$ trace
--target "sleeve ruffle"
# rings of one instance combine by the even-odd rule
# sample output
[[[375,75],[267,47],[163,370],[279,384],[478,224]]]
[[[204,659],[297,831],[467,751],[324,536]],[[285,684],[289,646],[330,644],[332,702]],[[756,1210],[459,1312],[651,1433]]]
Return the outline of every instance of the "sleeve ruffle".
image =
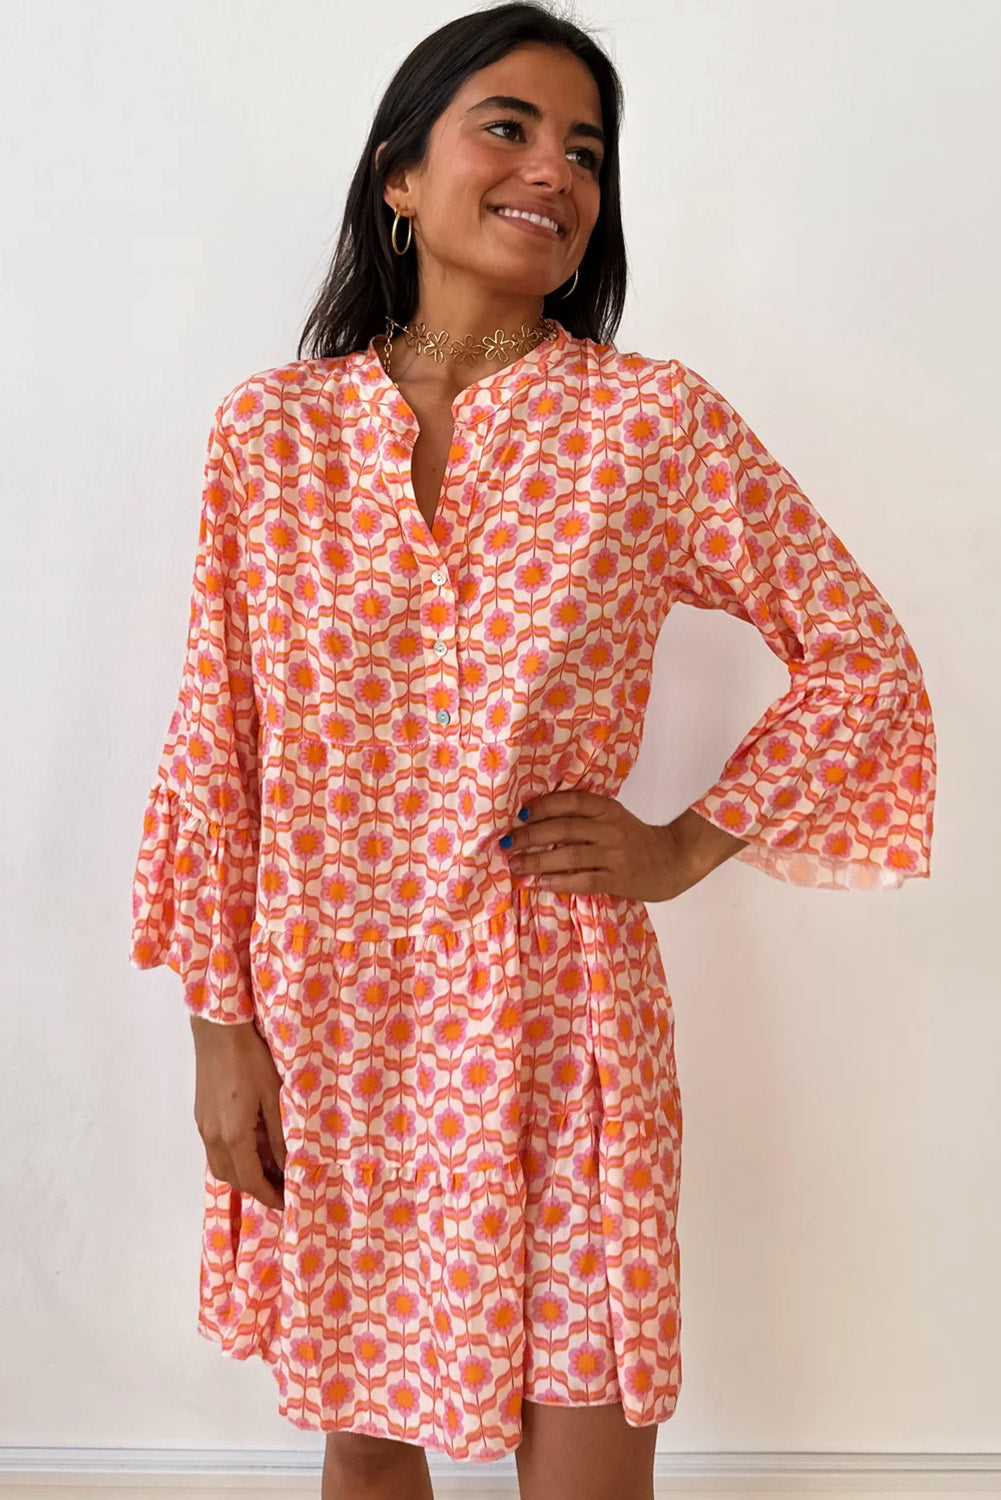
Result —
[[[934,734],[928,695],[922,686],[898,693],[846,696],[821,688],[806,696],[794,687],[772,704],[731,756],[714,786],[692,804],[693,810],[720,828],[748,842],[732,856],[775,878],[795,884],[830,889],[896,888],[908,879],[930,875]]]
[[[690,807],[717,827],[745,841],[732,857],[789,883],[831,889],[891,888],[929,875],[936,777],[936,738],[929,698],[918,657],[891,607],[793,477],[767,450],[737,410],[697,372],[673,360],[665,384],[673,419],[673,437],[666,460],[668,600],[726,612],[753,625],[790,674],[789,685],[747,732],[710,788]]]
[[[217,1022],[236,1023],[255,1019],[248,952],[255,905],[256,840],[252,823],[248,819],[227,828],[187,806],[176,789],[159,780],[151,791],[147,804],[133,887],[132,964],[142,970],[166,964],[183,979],[185,1005],[193,1013]]]

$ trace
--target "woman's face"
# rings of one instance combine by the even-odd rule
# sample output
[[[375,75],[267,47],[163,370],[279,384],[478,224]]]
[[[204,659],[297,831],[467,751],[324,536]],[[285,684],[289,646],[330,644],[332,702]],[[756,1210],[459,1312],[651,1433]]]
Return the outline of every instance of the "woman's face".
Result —
[[[422,167],[394,174],[385,201],[411,215],[422,281],[433,268],[437,280],[473,277],[492,288],[522,295],[543,296],[568,281],[580,262],[600,208],[599,170],[602,154],[600,97],[594,78],[583,62],[564,50],[532,43],[520,47],[469,77],[431,129],[427,158]],[[525,208],[556,220],[558,232],[498,215],[496,208],[504,206]],[[497,94],[524,101],[524,107],[482,102]],[[405,242],[405,225],[397,226],[397,243]]]

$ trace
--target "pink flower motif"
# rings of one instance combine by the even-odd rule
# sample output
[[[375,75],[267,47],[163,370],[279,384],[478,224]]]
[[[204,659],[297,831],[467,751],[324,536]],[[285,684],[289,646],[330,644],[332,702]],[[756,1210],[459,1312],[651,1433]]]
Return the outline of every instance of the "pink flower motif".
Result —
[[[379,1067],[370,1066],[354,1074],[351,1081],[351,1093],[353,1097],[363,1103],[370,1103],[377,1095],[382,1085],[383,1079],[383,1072]]]
[[[331,976],[321,969],[307,974],[301,981],[301,989],[302,997],[307,1007],[319,1006],[325,1003],[328,998],[331,987]]]
[[[625,484],[624,472],[620,463],[610,460],[604,460],[592,472],[590,477],[593,487],[607,496]]]
[[[591,1342],[586,1342],[571,1350],[569,1357],[569,1365],[572,1372],[580,1378],[586,1380],[598,1377],[604,1373],[608,1363],[608,1355],[604,1348]]]
[[[729,417],[721,404],[715,400],[707,399],[700,423],[713,438],[728,431]]]
[[[318,771],[326,766],[328,757],[328,745],[317,735],[304,735],[299,741],[297,747],[297,757],[301,765],[308,771]]]
[[[426,788],[419,784],[415,784],[395,794],[393,801],[394,811],[399,818],[408,821],[413,821],[426,813],[430,802],[429,794]],[[394,726],[399,739],[399,724]]]
[[[483,1358],[470,1357],[460,1363],[460,1377],[463,1386],[471,1391],[478,1391],[485,1386],[491,1376],[490,1362]]]
[[[305,1366],[316,1366],[320,1360],[320,1341],[315,1338],[300,1338],[292,1341],[290,1347],[291,1356],[294,1361]]]
[[[473,1217],[473,1231],[478,1241],[489,1244],[497,1244],[508,1228],[507,1216],[502,1206],[494,1204]]]
[[[368,625],[378,624],[389,615],[389,597],[382,589],[367,589],[352,597],[352,608],[355,616]]]
[[[742,831],[751,820],[748,811],[744,805],[736,801],[727,800],[722,802],[715,811],[711,820],[726,830],[738,837],[742,836]]]
[[[350,1313],[352,1302],[352,1296],[349,1284],[340,1278],[324,1285],[323,1309],[327,1317],[337,1320],[343,1318]]]
[[[520,492],[522,498],[530,504],[539,504],[552,499],[556,491],[555,481],[552,476],[544,473],[537,473],[526,477],[521,483]]]
[[[515,631],[514,620],[510,611],[504,610],[495,610],[485,617],[483,627],[484,635],[489,643],[495,647],[501,646],[512,637]]]
[[[537,396],[529,401],[527,409],[529,418],[533,421],[544,421],[549,418],[558,416],[563,409],[563,397],[561,391],[546,389]]]
[[[389,1406],[405,1415],[411,1415],[419,1412],[420,1400],[419,1388],[407,1381],[401,1380],[389,1386],[388,1391]]]
[[[355,1381],[348,1376],[337,1374],[329,1379],[321,1388],[321,1398],[324,1406],[334,1409],[347,1405],[354,1398],[355,1390]]]
[[[516,438],[504,440],[493,452],[492,459],[495,465],[502,470],[510,468],[521,459],[524,449],[524,444],[522,440]]]
[[[588,1242],[576,1250],[571,1255],[571,1271],[575,1278],[587,1282],[595,1279],[604,1271],[604,1254],[603,1247],[599,1244]]]
[[[433,1033],[435,1044],[443,1050],[461,1044],[465,1037],[467,1026],[465,1018],[457,1012],[451,1012],[438,1018],[434,1024]]]
[[[349,1055],[354,1039],[354,1030],[340,1016],[336,1016],[327,1023],[323,1033],[324,1044],[329,1047],[333,1053]]]
[[[657,439],[660,434],[660,423],[657,417],[641,413],[627,422],[624,429],[626,436],[629,440],[642,448],[646,444]]]
[[[265,524],[265,538],[270,550],[280,553],[296,550],[298,539],[295,529],[291,523],[283,517],[278,518]]]
[[[323,829],[317,825],[306,825],[296,829],[292,836],[291,843],[294,852],[304,859],[308,859],[323,851],[325,838]]]
[[[458,1259],[450,1261],[446,1270],[446,1277],[450,1286],[457,1295],[461,1297],[475,1294],[479,1286],[480,1278],[479,1271],[473,1259]]]
[[[287,917],[284,928],[284,950],[294,956],[303,956],[315,940],[317,933],[317,923],[303,916]]]
[[[642,1359],[637,1359],[631,1366],[627,1367],[625,1382],[626,1389],[638,1398],[648,1397],[653,1388],[653,1370],[649,1363]]]
[[[592,435],[587,429],[580,427],[574,427],[560,432],[557,442],[557,451],[561,457],[572,460],[585,458],[590,451],[592,442]]]
[[[493,1059],[488,1056],[479,1056],[469,1059],[463,1066],[461,1072],[463,1085],[477,1093],[481,1093],[485,1089],[495,1084],[497,1077],[496,1067]]]
[[[272,459],[280,466],[297,465],[299,457],[299,444],[295,435],[283,428],[266,433],[263,442],[263,450],[266,456]]]
[[[315,577],[308,573],[301,573],[296,576],[294,594],[299,601],[311,605],[316,603],[319,596],[318,588]]]
[[[327,502],[324,492],[312,484],[307,484],[299,489],[299,512],[301,521],[311,531],[315,531],[323,524],[327,517]]]
[[[299,1253],[297,1259],[297,1267],[300,1278],[307,1283],[316,1279],[323,1269],[325,1264],[324,1256],[319,1246],[315,1244],[311,1244],[304,1247]]]
[[[249,422],[263,411],[264,405],[260,392],[246,385],[230,403],[229,412],[236,426]]]
[[[379,430],[376,426],[359,424],[354,430],[352,437],[352,447],[363,455],[368,456],[377,451],[379,442]]]
[[[268,635],[275,639],[286,639],[291,633],[291,618],[286,614],[276,608],[268,612],[265,624]]]
[[[354,1346],[355,1356],[361,1364],[370,1367],[384,1360],[386,1348],[385,1341],[380,1339],[369,1333],[357,1334],[354,1340]]]
[[[457,1141],[461,1141],[465,1137],[467,1129],[465,1120],[460,1113],[449,1107],[438,1113],[434,1120],[435,1137],[444,1145],[450,1145]]]
[[[534,1323],[550,1328],[564,1325],[567,1321],[568,1307],[566,1299],[559,1296],[554,1292],[550,1291],[533,1297],[530,1302],[530,1315]]]
[[[385,1255],[382,1249],[369,1243],[365,1243],[351,1253],[350,1260],[351,1268],[366,1279],[382,1275],[384,1270]]]
[[[391,691],[383,675],[376,673],[369,673],[359,677],[354,685],[354,696],[360,708],[377,708],[388,700]],[[370,758],[381,753],[381,748],[370,750]]]
[[[705,477],[701,484],[702,492],[712,497],[719,497],[726,498],[730,495],[733,485],[733,475],[729,464],[725,460],[717,463],[707,463],[705,467]]]
[[[733,533],[725,526],[707,527],[698,549],[707,556],[711,562],[725,561],[729,559],[730,554],[736,544],[736,539]]]
[[[549,585],[552,575],[552,566],[547,559],[537,556],[533,556],[515,569],[515,582],[518,589],[524,592],[532,593],[539,589]]]
[[[308,1098],[316,1093],[322,1086],[322,1077],[319,1066],[314,1062],[309,1062],[295,1071],[291,1080],[292,1085],[303,1097]]]
[[[395,898],[405,906],[413,907],[418,902],[423,903],[428,891],[427,881],[416,871],[410,870],[394,882],[392,887]]]
[[[327,540],[320,547],[320,559],[326,569],[334,576],[338,576],[352,572],[354,567],[353,559],[341,540]]]
[[[385,979],[370,977],[357,989],[357,1002],[360,1007],[381,1015],[385,1013],[389,996],[389,984]]]
[[[587,614],[586,600],[572,595],[556,599],[549,612],[549,622],[555,634],[571,634],[584,624]]]

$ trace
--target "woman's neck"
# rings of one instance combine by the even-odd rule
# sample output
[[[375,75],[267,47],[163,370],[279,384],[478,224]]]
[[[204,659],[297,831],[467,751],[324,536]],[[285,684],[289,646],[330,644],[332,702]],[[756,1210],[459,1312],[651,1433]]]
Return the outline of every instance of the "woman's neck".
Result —
[[[536,336],[523,341],[521,329],[530,330],[543,321],[541,298],[535,300],[519,321],[514,321],[510,308],[500,315],[494,307],[495,319],[492,323],[485,307],[477,318],[465,310],[450,321],[436,319],[433,306],[421,303],[407,326],[413,331],[421,325],[433,337],[445,334],[439,344],[444,356],[440,362],[429,352],[416,352],[398,327],[394,327],[389,372],[398,385],[405,383],[428,401],[450,404],[463,389],[520,358],[542,339]],[[470,359],[457,359],[449,352],[453,345],[461,346],[495,339],[498,332],[512,342],[489,358],[479,351]]]

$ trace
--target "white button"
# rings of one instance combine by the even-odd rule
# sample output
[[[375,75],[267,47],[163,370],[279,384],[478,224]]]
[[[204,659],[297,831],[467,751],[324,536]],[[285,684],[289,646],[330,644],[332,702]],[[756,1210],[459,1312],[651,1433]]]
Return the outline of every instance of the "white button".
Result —
[[[448,724],[450,722],[451,716],[447,710],[442,709],[436,712],[436,718],[438,723],[444,725]]]
[[[432,649],[436,655],[441,656],[447,652],[447,643],[441,640],[436,640],[433,644]]]
[[[437,585],[443,584],[446,580],[446,574],[444,570],[440,569],[436,569],[432,574],[432,581]]]

